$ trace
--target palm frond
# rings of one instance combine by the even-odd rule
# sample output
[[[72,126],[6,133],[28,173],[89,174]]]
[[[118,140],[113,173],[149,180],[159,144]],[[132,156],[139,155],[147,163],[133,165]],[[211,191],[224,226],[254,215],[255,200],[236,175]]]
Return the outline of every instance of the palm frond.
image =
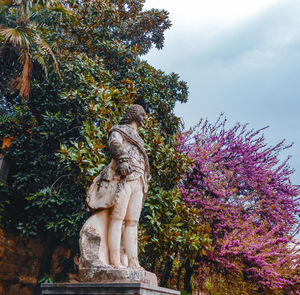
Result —
[[[36,0],[35,3],[43,7],[47,6],[50,2],[49,0]]]
[[[6,19],[3,17],[7,16],[5,14],[13,4],[13,0],[0,0],[0,17],[4,19]],[[0,20],[2,23],[1,19]]]
[[[14,28],[0,27],[0,36],[1,34],[4,38],[5,42],[8,42],[13,44],[14,46],[27,47],[31,44],[30,39],[28,36],[28,32],[26,32],[22,29],[18,28]]]
[[[31,85],[31,78],[30,80],[33,64],[32,66],[32,61],[27,51],[24,51],[20,57],[20,63],[23,64],[23,68],[21,76],[13,80],[11,86],[12,90],[19,90],[20,96],[24,98],[28,98],[29,96]]]
[[[47,51],[51,56],[53,60],[53,63],[55,71],[57,72],[60,78],[61,78],[61,76],[57,60],[54,53],[49,45],[45,40],[41,38],[37,38],[36,41],[36,42],[40,47],[42,49]]]
[[[58,2],[60,1],[52,0],[0,0],[0,46],[4,46],[5,44],[9,44],[21,53],[19,60],[22,70],[20,76],[13,80],[11,86],[12,90],[19,90],[20,96],[28,98],[31,86],[31,76],[33,69],[33,59],[42,66],[47,78],[48,73],[47,64],[48,59],[52,59],[55,72],[62,78],[60,72],[58,62],[56,56],[53,51],[58,52],[54,47],[50,47],[48,43],[43,38],[43,25],[50,26],[52,22],[55,24],[60,22],[52,21],[58,16],[68,16],[74,14]]]
[[[40,64],[43,69],[45,73],[46,79],[48,76],[48,74],[47,63],[44,57],[41,53],[37,51],[38,52],[36,52],[32,55],[32,59],[36,61]]]
[[[13,2],[13,0],[0,0],[0,11],[3,7],[4,8],[12,6]]]
[[[59,5],[53,7],[49,7],[49,10],[52,11],[60,13],[64,15],[68,15],[71,16],[75,14],[70,10],[65,7],[64,8],[61,4],[57,4]]]

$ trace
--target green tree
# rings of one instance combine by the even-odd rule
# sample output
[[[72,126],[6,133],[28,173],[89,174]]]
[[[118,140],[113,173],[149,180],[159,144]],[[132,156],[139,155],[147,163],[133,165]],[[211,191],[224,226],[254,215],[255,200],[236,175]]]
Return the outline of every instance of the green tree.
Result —
[[[145,253],[142,260],[145,265],[157,271],[164,285],[173,284],[172,277],[177,269],[181,269],[187,256],[191,260],[198,251],[209,251],[209,239],[205,236],[198,238],[197,234],[206,232],[197,221],[197,213],[180,204],[181,196],[175,185],[182,178],[190,160],[175,149],[181,121],[172,113],[176,102],[185,102],[187,98],[187,86],[175,73],[167,74],[152,67],[139,57],[153,46],[163,47],[163,33],[170,25],[166,11],[155,10],[143,11],[143,1],[95,1],[47,1],[47,7],[59,7],[59,11],[72,10],[72,17],[52,18],[55,27],[50,26],[45,16],[34,29],[50,44],[56,44],[56,64],[48,63],[47,76],[39,61],[32,58],[34,50],[29,52],[32,59],[31,89],[25,101],[18,92],[10,90],[9,79],[1,89],[1,119],[0,138],[11,136],[14,140],[12,146],[1,151],[12,164],[7,186],[0,186],[0,224],[8,230],[15,230],[24,235],[38,235],[44,240],[45,248],[39,275],[39,279],[49,272],[52,252],[55,245],[61,242],[73,249],[72,257],[78,253],[78,233],[87,216],[84,205],[86,191],[93,177],[97,175],[109,160],[105,150],[108,130],[118,122],[128,105],[134,102],[142,104],[149,114],[145,129],[141,130],[151,162],[153,179],[140,226],[141,253]],[[0,54],[1,74],[10,73],[9,78],[22,75],[22,63],[9,64],[7,60],[14,60],[20,53],[20,46],[8,45],[10,38],[2,37],[0,44],[2,49]],[[13,18],[16,13],[16,9],[10,9],[5,12],[7,16]],[[62,79],[56,74],[58,66]],[[55,279],[65,279],[61,276]],[[180,287],[180,277],[177,281]]]
[[[56,48],[57,44],[54,42],[48,44],[45,29],[55,29],[57,26],[56,18],[65,15],[70,15],[71,12],[59,5],[57,1],[21,0],[0,0],[0,38],[2,61],[1,59],[2,70],[0,73],[1,81],[5,82],[1,90],[4,91],[9,82],[12,89],[19,90],[20,96],[27,98],[30,90],[33,61],[37,62],[44,70],[47,76],[47,64],[49,64],[49,57],[51,57],[56,72],[59,73],[58,62],[52,48]],[[14,75],[18,70],[20,72],[15,78]]]

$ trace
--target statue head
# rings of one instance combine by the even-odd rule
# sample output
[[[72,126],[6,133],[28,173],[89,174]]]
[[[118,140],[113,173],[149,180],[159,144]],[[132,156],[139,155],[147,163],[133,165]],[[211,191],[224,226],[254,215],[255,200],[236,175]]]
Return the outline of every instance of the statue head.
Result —
[[[120,125],[129,124],[135,121],[137,122],[139,126],[143,125],[146,117],[146,113],[144,109],[141,105],[136,104],[132,104],[134,105],[129,106],[119,123]]]

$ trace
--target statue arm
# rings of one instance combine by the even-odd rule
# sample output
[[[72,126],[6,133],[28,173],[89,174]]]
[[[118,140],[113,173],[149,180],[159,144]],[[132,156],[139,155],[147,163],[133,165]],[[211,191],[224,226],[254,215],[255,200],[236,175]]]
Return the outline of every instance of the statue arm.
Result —
[[[118,165],[118,172],[121,176],[125,176],[130,174],[132,172],[129,163],[130,158],[123,145],[123,139],[122,135],[115,131],[113,132],[112,132],[109,138],[108,147],[109,145],[109,150],[113,158],[117,161]]]

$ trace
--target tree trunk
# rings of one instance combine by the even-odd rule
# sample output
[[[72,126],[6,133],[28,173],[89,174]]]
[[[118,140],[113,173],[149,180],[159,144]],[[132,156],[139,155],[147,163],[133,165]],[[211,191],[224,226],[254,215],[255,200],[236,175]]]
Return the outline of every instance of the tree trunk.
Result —
[[[190,265],[190,261],[188,260],[187,260],[184,266],[185,270],[186,270],[184,278],[184,290],[189,293],[192,293],[191,278],[193,273],[193,269]]]
[[[180,267],[177,274],[177,290],[180,290],[180,284],[181,286],[180,282],[180,279],[182,271],[182,270],[184,267],[185,266],[180,266]]]
[[[36,285],[34,295],[40,295],[41,293],[41,289],[39,281],[46,275],[44,274],[50,273],[51,263],[52,259],[52,255],[54,251],[56,238],[55,236],[55,232],[53,231],[48,231],[45,243],[45,247],[43,253],[40,263],[39,271]]]
[[[165,266],[165,270],[161,281],[161,285],[164,287],[167,287],[168,279],[169,281],[171,271],[173,266],[173,259],[168,259],[168,260]]]
[[[156,259],[153,259],[153,263],[152,261],[150,272],[154,273],[155,269],[156,261]]]

